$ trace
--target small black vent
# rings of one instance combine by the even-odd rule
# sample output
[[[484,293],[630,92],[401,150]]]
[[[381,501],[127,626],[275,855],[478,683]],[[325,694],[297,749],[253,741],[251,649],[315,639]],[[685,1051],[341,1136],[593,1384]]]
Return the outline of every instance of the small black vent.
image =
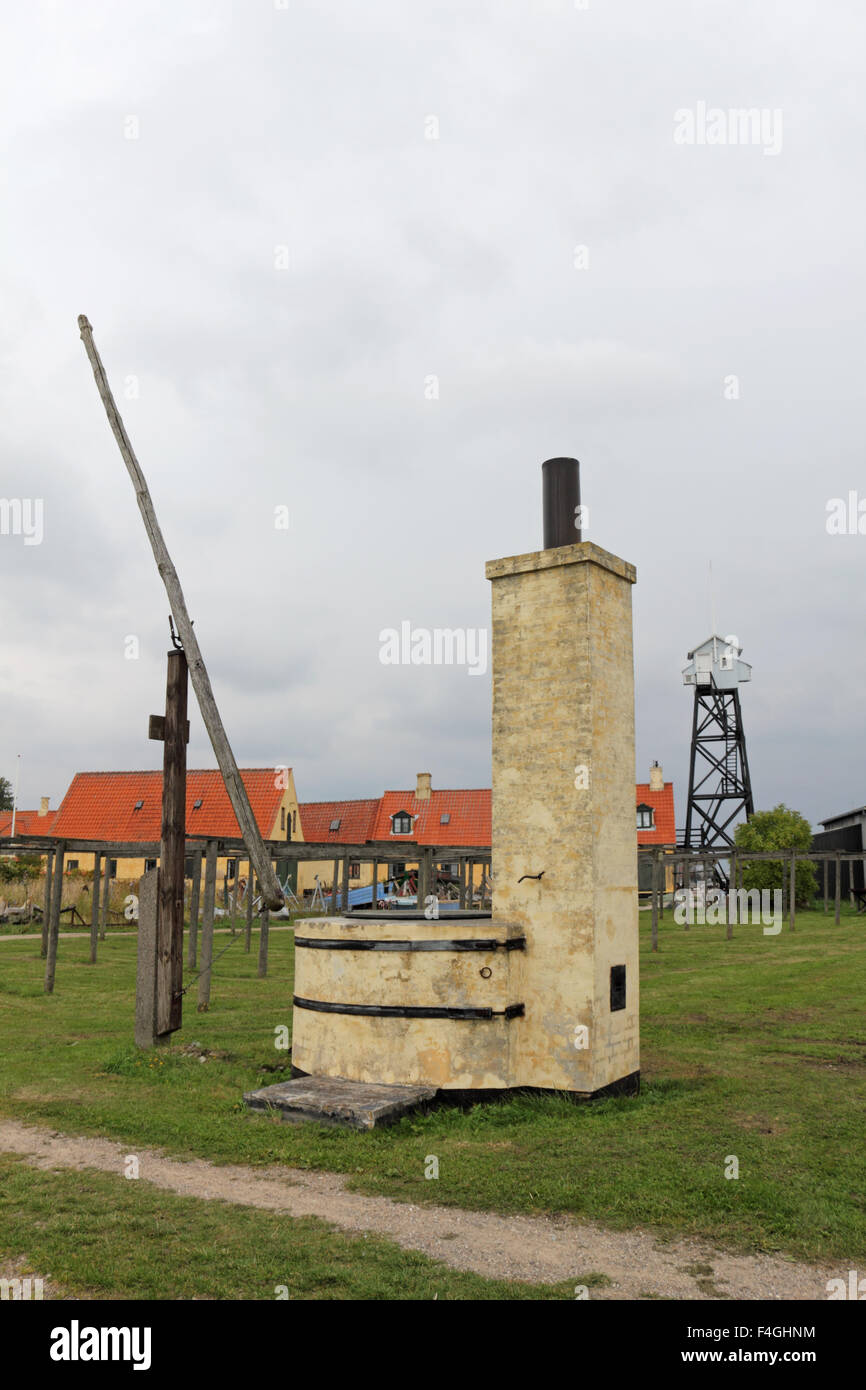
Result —
[[[626,965],[621,965],[611,966],[610,977],[610,1008],[611,1012],[622,1010],[626,1008]]]

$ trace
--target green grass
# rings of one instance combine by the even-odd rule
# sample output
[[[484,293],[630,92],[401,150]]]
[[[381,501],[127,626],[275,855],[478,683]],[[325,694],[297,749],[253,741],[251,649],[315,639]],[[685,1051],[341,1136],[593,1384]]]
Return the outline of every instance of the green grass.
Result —
[[[823,913],[802,913],[793,932],[765,938],[759,928],[738,926],[730,943],[720,927],[677,928],[666,914],[658,956],[649,952],[649,923],[642,919],[642,1091],[640,1096],[576,1106],[560,1098],[523,1096],[463,1111],[448,1108],[406,1118],[390,1130],[363,1134],[314,1126],[291,1126],[245,1112],[241,1092],[289,1076],[289,1056],[274,1047],[275,1028],[291,1024],[293,942],[290,931],[271,934],[269,978],[256,979],[255,951],[246,957],[241,936],[215,967],[210,1013],[195,1013],[195,987],[185,998],[185,1026],[170,1048],[144,1058],[131,1047],[136,941],[117,937],[101,943],[99,964],[87,965],[87,941],[61,941],[55,995],[44,997],[37,941],[0,943],[0,1112],[73,1132],[103,1134],[133,1146],[160,1146],[176,1156],[195,1155],[217,1162],[272,1163],[345,1172],[356,1190],[412,1201],[521,1213],[562,1212],[617,1228],[651,1226],[663,1237],[690,1234],[735,1249],[781,1252],[793,1258],[866,1261],[866,1018],[866,920],[846,913],[838,927]],[[424,1180],[425,1157],[439,1157],[439,1180]],[[730,1154],[739,1160],[739,1180],[723,1176]],[[181,1050],[195,1042],[208,1058]]]
[[[63,1293],[89,1298],[315,1300],[573,1300],[575,1280],[552,1286],[490,1280],[453,1270],[425,1256],[373,1236],[344,1236],[316,1218],[297,1219],[211,1200],[180,1197],[137,1182],[93,1172],[37,1172],[16,1159],[0,1156],[0,1250],[26,1261],[28,1269],[56,1284]],[[591,1287],[603,1281],[590,1274],[581,1281]]]

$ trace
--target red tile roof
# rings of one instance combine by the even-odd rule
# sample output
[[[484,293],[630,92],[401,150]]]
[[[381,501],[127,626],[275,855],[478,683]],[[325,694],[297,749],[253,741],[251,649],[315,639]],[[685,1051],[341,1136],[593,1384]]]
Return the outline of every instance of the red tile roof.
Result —
[[[37,810],[24,810],[18,809],[15,814],[15,829],[16,837],[21,836],[50,835],[52,831],[52,826],[57,814],[56,810],[49,810],[44,816]],[[0,812],[0,837],[11,835],[12,817],[12,811]]]
[[[380,799],[363,800],[299,803],[300,828],[305,841],[362,844],[372,837],[372,830]],[[332,823],[337,820],[341,823],[335,831],[330,829]]]
[[[652,791],[648,783],[636,783],[636,806],[643,805],[650,806],[654,811],[654,829],[637,831],[638,845],[665,844],[674,844],[676,840],[673,783],[665,782],[662,790]]]
[[[452,790],[433,790],[428,800],[418,800],[414,791],[386,791],[379,804],[372,838],[398,843],[402,840],[423,845],[441,845],[489,847],[491,842],[491,789],[456,789]],[[400,811],[405,811],[413,817],[413,828],[409,836],[391,835],[391,816]],[[443,813],[451,817],[447,824],[440,824]]]
[[[51,833],[62,838],[155,843],[161,837],[162,771],[133,771],[128,772],[85,772],[76,774],[56,814]],[[240,830],[219,770],[187,770],[186,801],[186,827],[188,836],[240,837]],[[276,786],[274,768],[239,770],[256,819],[263,837],[271,835],[284,793],[283,787]],[[194,802],[200,798],[203,806],[194,810]],[[138,811],[134,806],[139,800],[144,803]]]

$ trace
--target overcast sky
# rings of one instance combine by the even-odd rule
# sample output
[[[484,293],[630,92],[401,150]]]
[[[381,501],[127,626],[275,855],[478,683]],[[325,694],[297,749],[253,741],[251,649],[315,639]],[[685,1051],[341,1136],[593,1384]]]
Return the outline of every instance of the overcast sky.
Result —
[[[541,548],[541,461],[555,455],[579,457],[591,540],[634,563],[637,777],[659,758],[684,822],[692,697],[680,678],[687,652],[711,631],[710,560],[718,630],[737,634],[754,672],[742,700],[757,808],[784,801],[816,820],[865,802],[864,535],[828,535],[827,501],[854,491],[866,502],[863,430],[864,28],[863,1],[699,4],[691,0],[496,0],[492,3],[277,0],[77,0],[75,5],[35,1],[6,11],[2,46],[2,497],[43,501],[43,542],[0,535],[0,773],[12,779],[22,753],[19,805],[58,804],[75,770],[161,767],[162,745],[147,741],[147,715],[163,709],[168,604],[78,335],[77,314],[86,313],[153,496],[240,765],[292,764],[301,800],[376,795],[430,770],[434,787],[490,785],[490,678],[443,666],[382,666],[378,633],[389,626],[489,627],[488,559]],[[700,123],[712,109],[764,111],[763,135],[735,145]],[[190,766],[216,765],[197,710],[193,709]]]

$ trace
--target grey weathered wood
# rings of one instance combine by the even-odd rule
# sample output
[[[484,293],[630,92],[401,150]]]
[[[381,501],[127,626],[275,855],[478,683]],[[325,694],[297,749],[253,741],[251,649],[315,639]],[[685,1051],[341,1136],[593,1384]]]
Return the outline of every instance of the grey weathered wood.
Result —
[[[61,840],[56,849],[52,888],[49,929],[44,986],[44,993],[52,993],[54,988],[58,942],[59,927],[63,888],[63,873],[65,854],[65,843]]]
[[[736,853],[733,853],[730,865],[730,886],[736,890],[737,886],[738,863]],[[726,939],[733,939],[733,925],[730,901],[730,896],[728,899],[726,913]]]
[[[339,868],[340,860],[334,859],[333,866],[331,904],[331,912],[336,915],[338,908],[338,900]]]
[[[103,861],[103,876],[99,936],[104,942],[107,927],[110,903],[111,877],[111,859],[107,854]]]
[[[826,915],[829,910],[829,860],[825,858],[823,866],[823,910]]]
[[[466,863],[465,859],[461,858],[458,865],[458,905],[460,909],[464,909],[466,905]]]
[[[183,947],[184,906],[186,793],[187,659],[182,651],[172,650],[167,655],[166,703],[163,724],[164,753],[160,859],[157,968],[157,1035],[166,1035],[182,1027]]]
[[[377,859],[374,859],[372,869],[371,910],[375,912],[377,908],[378,894],[378,882],[379,864]]]
[[[53,865],[55,856],[53,852],[49,852],[46,859],[46,864],[43,905],[43,916],[41,932],[41,958],[46,959],[48,951],[49,927],[50,921]]]
[[[349,910],[349,886],[350,882],[349,869],[349,856],[345,855],[342,862],[342,879],[341,894],[342,910],[344,913]]]
[[[190,895],[189,922],[189,932],[187,958],[190,970],[195,969],[197,961],[198,933],[203,853],[199,850],[193,853],[192,875]]]
[[[159,887],[160,869],[145,871],[140,881],[139,890],[135,1023],[134,1040],[137,1047],[144,1049],[154,1046],[157,1040],[157,982]]]
[[[246,904],[245,943],[245,953],[250,953],[254,904],[254,890],[255,882],[253,866],[251,862],[248,867],[248,874]]]
[[[651,950],[656,953],[659,948],[657,891],[658,879],[658,853],[656,850],[652,857],[651,880]]]
[[[260,914],[260,938],[257,973],[260,978],[264,978],[267,974],[268,964],[269,926],[270,911],[265,907]]]
[[[103,365],[93,339],[92,327],[85,315],[79,315],[78,325],[109,423],[134,486],[138,505],[157,566],[167,592],[178,631],[189,665],[189,671],[200,709],[243,839],[256,866],[265,903],[275,909],[282,905],[283,897],[271,863],[266,854],[261,834],[222,722],[199,645],[188,612],[178,576],[163,538],[146,482],[114,400]]]
[[[841,856],[838,852],[835,857],[836,861],[835,866],[835,924],[840,924],[841,918]]]
[[[96,963],[98,950],[99,921],[101,871],[101,855],[98,851],[94,857],[91,897],[90,957],[90,963]]]
[[[207,851],[205,865],[205,884],[202,917],[201,950],[201,971],[198,982],[198,1012],[207,1011],[209,1007],[213,956],[213,941],[217,862],[217,842],[209,842]]]
[[[790,912],[789,929],[795,931],[796,894],[796,851],[792,850],[791,853],[790,868],[789,899]]]

